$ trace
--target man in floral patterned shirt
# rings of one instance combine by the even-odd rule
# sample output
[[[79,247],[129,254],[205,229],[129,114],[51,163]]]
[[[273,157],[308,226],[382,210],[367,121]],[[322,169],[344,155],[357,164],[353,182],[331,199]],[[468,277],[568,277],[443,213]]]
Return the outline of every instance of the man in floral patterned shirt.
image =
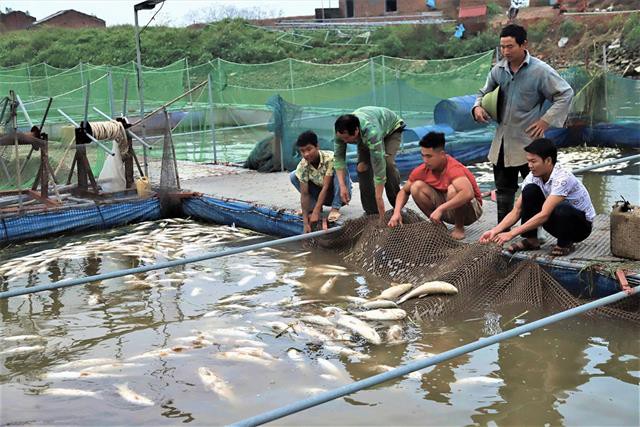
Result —
[[[299,135],[296,143],[302,158],[295,171],[290,173],[290,180],[301,195],[301,206],[305,233],[311,231],[313,225],[321,220],[323,205],[332,206],[327,220],[334,223],[340,216],[339,209],[343,205],[340,194],[340,186],[334,170],[334,156],[332,152],[319,150],[317,135],[311,131],[306,131]],[[347,174],[345,183],[349,197],[351,193],[351,182]]]

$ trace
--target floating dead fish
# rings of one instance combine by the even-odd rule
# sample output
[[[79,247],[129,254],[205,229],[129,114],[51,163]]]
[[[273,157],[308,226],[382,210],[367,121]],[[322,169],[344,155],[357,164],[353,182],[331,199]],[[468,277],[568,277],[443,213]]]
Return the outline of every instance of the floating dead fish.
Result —
[[[270,312],[264,312],[256,313],[255,312],[254,317],[262,318],[263,317],[272,317],[285,315],[283,311],[268,311]]]
[[[1,338],[5,341],[9,341],[13,342],[17,341],[38,340],[45,340],[45,338],[41,336],[37,335],[15,335],[17,336],[12,336]]]
[[[61,371],[59,372],[51,372],[44,374],[43,378],[46,379],[93,379],[102,378],[123,377],[124,375],[120,374],[106,373],[102,373],[86,371]]]
[[[326,294],[331,291],[331,290],[335,284],[338,276],[334,276],[326,281],[320,288],[319,293],[322,294]]]
[[[248,299],[249,297],[245,295],[231,295],[233,296],[226,297],[218,300],[217,302],[221,304],[227,303],[229,302],[233,302],[241,300]]]
[[[277,358],[267,352],[261,347],[258,348],[254,347],[237,347],[233,351],[244,354],[269,360],[277,360]]]
[[[272,361],[259,357],[253,356],[248,354],[232,351],[216,353],[215,356],[217,359],[241,362],[246,362],[258,364],[265,366],[270,366],[272,363]]]
[[[364,338],[371,343],[376,345],[381,344],[382,340],[378,333],[370,326],[361,320],[355,317],[341,313],[336,312],[334,315],[334,322],[346,328],[351,330]]]
[[[364,360],[370,359],[371,356],[368,355],[349,348],[333,344],[325,345],[324,346],[325,349],[334,353],[337,354],[350,357],[355,357],[359,359]]]
[[[116,362],[118,363],[113,363],[88,367],[84,369],[87,372],[101,372],[113,370],[119,370],[143,366],[142,364],[134,363],[124,363]]]
[[[304,322],[318,325],[323,326],[334,326],[334,324],[327,318],[322,316],[316,315],[309,315],[307,316],[303,316],[299,319]]]
[[[390,287],[386,289],[377,297],[374,299],[391,300],[396,299],[396,298],[410,290],[414,286],[408,282],[404,284],[397,284]]]
[[[332,381],[338,381],[339,379],[339,378],[333,375],[329,374],[321,374],[319,377],[325,380]]]
[[[237,304],[228,304],[226,305],[220,305],[219,308],[224,309],[231,309],[245,311],[253,310],[249,307]]]
[[[148,398],[144,396],[137,393],[129,388],[127,383],[121,384],[116,385],[119,395],[124,399],[131,403],[144,406],[153,406],[154,402]]]
[[[387,331],[386,335],[386,339],[388,343],[397,343],[402,341],[403,339],[403,328],[399,325],[395,324],[390,327]]]
[[[404,319],[407,315],[406,311],[398,308],[391,308],[387,309],[378,309],[354,313],[359,317],[369,320],[400,320]]]
[[[102,365],[115,363],[119,362],[115,359],[103,358],[92,358],[90,359],[85,359],[77,360],[69,362],[59,365],[54,368],[59,369],[75,369],[87,367],[92,366]]]
[[[238,286],[242,286],[246,285],[254,279],[256,278],[256,275],[250,275],[244,277],[239,281],[238,282]]]
[[[369,310],[373,309],[390,308],[397,308],[398,306],[395,302],[388,300],[382,299],[378,299],[380,300],[377,300],[366,302],[362,305],[362,307]]]
[[[233,400],[234,396],[230,386],[221,378],[215,374],[208,368],[204,367],[200,367],[198,370],[198,374],[204,386],[218,395],[222,398],[229,401]]]
[[[292,348],[287,351],[287,356],[292,360],[298,362],[300,362],[304,360],[303,354],[301,351]]]
[[[237,339],[239,340],[235,340],[234,344],[237,345],[245,346],[260,347],[267,347],[267,344],[261,341],[259,341],[248,339]]]
[[[305,251],[307,252],[303,252],[292,256],[291,258],[298,258],[311,254],[311,252],[309,251]]]
[[[314,304],[321,302],[324,302],[324,300],[318,299],[312,299],[310,300],[301,300],[296,302],[292,302],[286,305],[286,307],[296,307],[305,305]]]
[[[340,298],[343,299],[357,305],[362,305],[366,303],[367,303],[368,300],[364,298],[353,296],[344,296]]]
[[[216,329],[201,333],[207,338],[214,339],[219,336],[224,336],[240,338],[252,338],[253,336],[249,333],[243,330],[237,328],[233,329]],[[197,331],[193,331],[191,332],[198,333]]]
[[[401,304],[406,301],[413,298],[420,298],[427,295],[438,294],[457,294],[458,292],[456,287],[446,282],[440,281],[434,281],[430,282],[427,282],[410,291],[401,298],[397,303]]]
[[[31,352],[40,351],[44,349],[44,346],[38,345],[34,346],[22,346],[2,351],[0,354],[10,355],[13,354],[26,353]]]
[[[395,368],[387,365],[381,364],[380,365],[376,365],[372,367],[373,370],[379,372],[388,372],[395,369]],[[423,375],[420,371],[415,371],[405,375],[409,378],[411,378],[417,380],[421,380]]]
[[[96,397],[98,394],[98,392],[76,389],[60,388],[48,388],[39,394],[46,395],[56,396],[73,397]]]
[[[318,356],[317,361],[319,365],[326,373],[335,377],[338,378],[342,377],[343,375],[342,371],[334,364],[328,360],[320,357],[319,358]]]
[[[327,390],[323,388],[313,387],[306,387],[301,389],[302,392],[307,395],[313,395],[325,392]]]
[[[454,384],[461,385],[467,384],[471,384],[475,385],[478,384],[497,384],[505,382],[502,379],[498,378],[483,376],[478,376],[474,377],[468,377],[457,380]]]
[[[139,360],[141,359],[160,357],[164,358],[173,357],[184,357],[188,355],[180,354],[189,348],[178,346],[177,347],[169,348],[154,350],[144,353],[140,355],[131,357],[126,360],[130,361]]]

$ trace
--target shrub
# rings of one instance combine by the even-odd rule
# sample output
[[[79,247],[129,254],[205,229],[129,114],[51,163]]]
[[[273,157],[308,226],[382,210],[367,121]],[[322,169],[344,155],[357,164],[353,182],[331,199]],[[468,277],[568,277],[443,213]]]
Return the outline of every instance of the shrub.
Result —
[[[560,26],[560,34],[565,37],[571,38],[583,31],[584,26],[582,24],[575,22],[571,20],[565,20]]]

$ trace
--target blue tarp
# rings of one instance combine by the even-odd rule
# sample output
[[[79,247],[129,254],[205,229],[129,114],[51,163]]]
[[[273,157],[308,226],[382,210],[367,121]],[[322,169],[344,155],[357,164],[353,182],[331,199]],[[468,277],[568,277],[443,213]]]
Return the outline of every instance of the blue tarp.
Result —
[[[96,205],[84,208],[74,208],[30,214],[0,219],[0,244],[38,238],[64,232],[69,232],[73,233],[95,229],[102,229],[150,220],[160,219],[160,206],[158,198],[146,199],[146,200]]]
[[[267,207],[236,200],[223,200],[208,196],[200,196],[183,200],[182,206],[184,214],[194,218],[227,225],[235,224],[236,226],[246,228],[271,235],[286,237],[303,233],[303,223],[300,216],[289,214],[281,210],[274,210]]]

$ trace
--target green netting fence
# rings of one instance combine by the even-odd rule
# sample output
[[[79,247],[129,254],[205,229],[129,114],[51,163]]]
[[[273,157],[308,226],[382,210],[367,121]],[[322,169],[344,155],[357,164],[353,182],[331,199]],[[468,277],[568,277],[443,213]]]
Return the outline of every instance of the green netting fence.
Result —
[[[169,110],[177,159],[195,162],[243,162],[257,143],[273,140],[276,130],[271,122],[274,107],[266,104],[275,95],[279,95],[286,104],[301,108],[286,125],[288,130],[315,129],[324,139],[331,139],[334,117],[364,105],[381,105],[395,110],[413,127],[432,123],[434,106],[442,99],[475,93],[483,84],[493,62],[493,50],[465,57],[443,60],[413,60],[383,56],[342,64],[319,64],[290,59],[264,64],[238,64],[219,59],[195,65],[184,59],[162,68],[143,67],[144,106],[147,113],[206,81],[206,85],[171,105]],[[72,142],[62,129],[70,124],[57,110],[62,110],[78,122],[83,119],[86,85],[90,82],[89,121],[105,120],[92,107],[112,116],[126,115],[132,122],[141,116],[136,67],[134,62],[117,66],[100,66],[83,63],[69,69],[61,69],[45,64],[0,68],[0,97],[12,90],[19,94],[34,124],[41,120],[50,96],[54,99],[45,130],[49,133],[52,165],[60,174],[69,169],[73,154]],[[577,93],[574,103],[574,115],[590,123],[626,121],[640,123],[640,82],[608,74],[592,74],[579,67],[563,72]],[[29,150],[23,146],[17,151],[0,146],[0,189],[17,187],[15,161],[24,162]],[[151,120],[142,132],[151,144],[161,144],[164,133],[162,120]],[[105,157],[102,149],[90,147],[90,158],[94,172],[99,173]],[[27,166],[21,177],[21,187],[29,186],[36,174]],[[29,127],[24,114],[18,114],[18,127],[24,130]],[[148,151],[151,162],[160,158],[162,150]],[[296,136],[289,132],[288,139]]]

